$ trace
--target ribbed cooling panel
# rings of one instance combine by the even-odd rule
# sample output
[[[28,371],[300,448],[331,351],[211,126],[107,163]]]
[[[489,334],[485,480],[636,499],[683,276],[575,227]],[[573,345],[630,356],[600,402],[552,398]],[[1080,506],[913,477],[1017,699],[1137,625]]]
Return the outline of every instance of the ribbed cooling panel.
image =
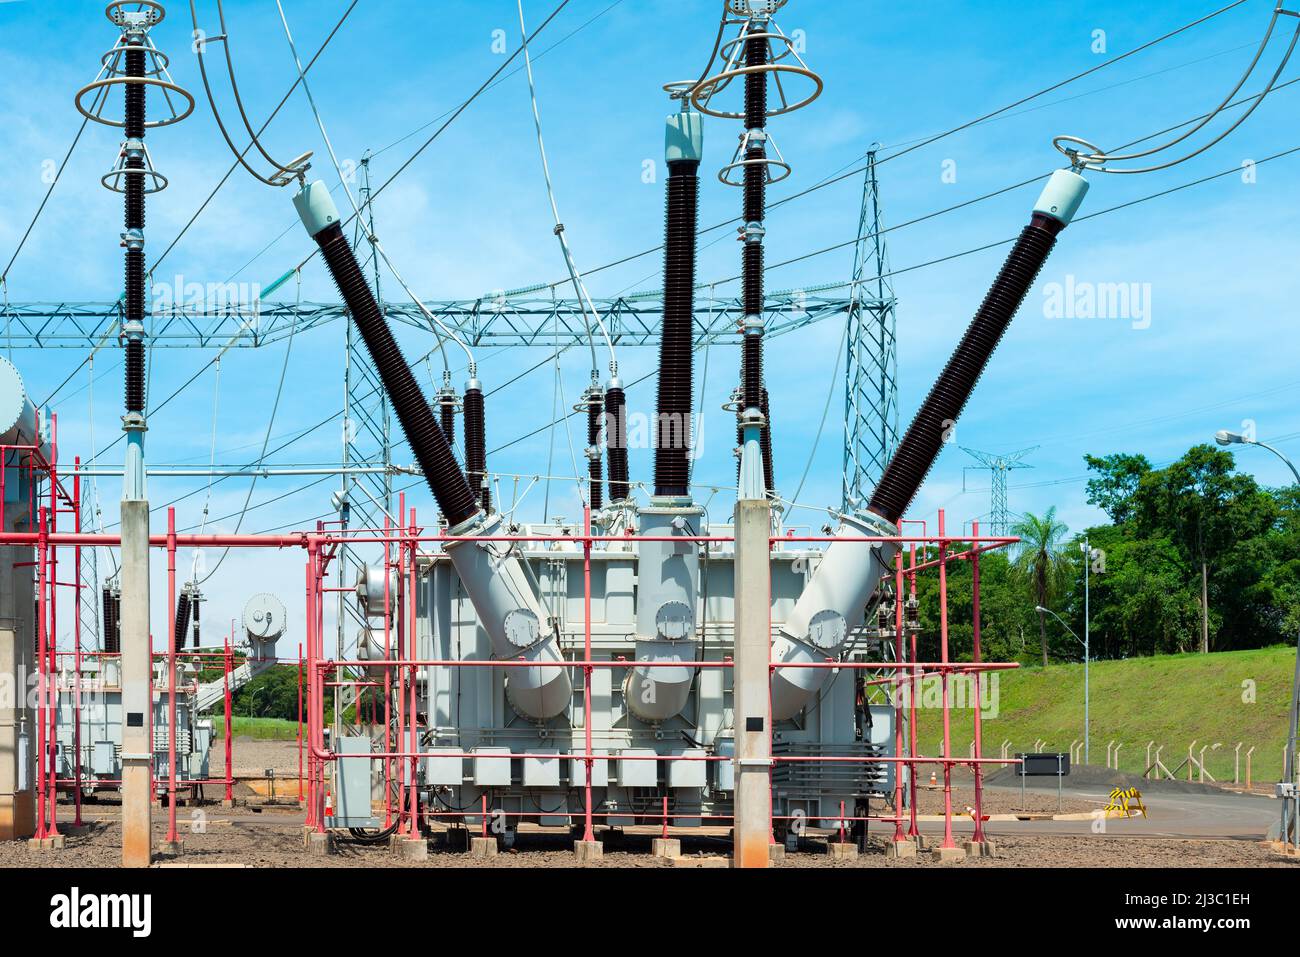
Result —
[[[323,257],[365,343],[372,362],[380,377],[408,441],[442,513],[453,527],[479,512],[475,498],[429,405],[420,390],[369,288],[339,223],[335,223],[315,235]]]
[[[1063,224],[1051,217],[1036,215],[1021,234],[979,310],[912,423],[871,498],[869,509],[894,524],[901,518],[942,450],[945,435],[960,415],[991,356],[1051,252]]]

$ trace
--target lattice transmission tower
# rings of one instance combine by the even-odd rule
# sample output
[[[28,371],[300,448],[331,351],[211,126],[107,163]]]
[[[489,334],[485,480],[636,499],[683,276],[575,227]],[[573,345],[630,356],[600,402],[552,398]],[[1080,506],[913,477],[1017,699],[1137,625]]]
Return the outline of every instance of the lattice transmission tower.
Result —
[[[898,444],[900,434],[896,326],[896,300],[889,276],[889,260],[883,232],[879,186],[876,171],[877,152],[873,148],[868,155],[848,312],[842,507],[847,514],[864,509]]]
[[[962,447],[964,451],[979,462],[980,466],[967,466],[966,470],[974,468],[989,471],[991,478],[990,486],[991,502],[989,517],[989,533],[994,536],[1007,536],[1011,525],[1007,491],[1007,474],[1013,470],[1033,467],[1022,460],[1039,448],[1035,446],[1004,455],[995,454]]]

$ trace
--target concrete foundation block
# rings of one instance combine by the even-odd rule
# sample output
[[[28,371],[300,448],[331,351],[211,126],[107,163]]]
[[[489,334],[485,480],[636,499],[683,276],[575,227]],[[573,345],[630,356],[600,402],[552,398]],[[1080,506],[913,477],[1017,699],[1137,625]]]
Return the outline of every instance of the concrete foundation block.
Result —
[[[312,832],[308,835],[307,846],[308,853],[312,856],[328,856],[334,854],[335,850],[334,835],[328,832]]]
[[[236,807],[239,802],[237,799],[232,799],[228,800],[224,799],[219,803],[222,808],[230,809]]]
[[[969,857],[994,857],[996,853],[996,848],[994,842],[987,840],[982,842],[970,841],[965,843],[963,847]]]
[[[422,861],[428,858],[428,843],[423,837],[418,838],[406,838],[395,841],[391,844],[391,848],[396,857],[406,861]]]
[[[183,840],[169,841],[165,840],[158,843],[158,853],[165,856],[174,857],[182,856],[184,853],[185,842]]]
[[[681,847],[679,839],[656,838],[652,842],[652,854],[654,857],[673,858],[681,856]]]
[[[579,840],[574,842],[574,850],[575,856],[578,861],[588,861],[601,859],[603,856],[603,844],[598,841],[583,841]]]
[[[915,859],[917,855],[917,844],[911,841],[891,841],[886,844],[885,851],[886,858],[899,859]]]
[[[834,860],[857,860],[859,852],[856,843],[848,842],[831,842],[827,844],[827,853],[830,858]]]
[[[29,850],[35,852],[58,852],[64,850],[65,846],[65,836],[61,834],[54,836],[40,839],[32,838],[27,841]]]
[[[769,863],[780,863],[784,862],[786,854],[786,848],[784,844],[769,844]]]
[[[469,854],[474,858],[486,859],[497,856],[499,851],[498,842],[495,837],[475,837],[470,840]]]
[[[962,847],[953,847],[949,848],[939,847],[935,847],[932,852],[934,860],[938,863],[954,863],[964,861],[966,857],[966,850]]]

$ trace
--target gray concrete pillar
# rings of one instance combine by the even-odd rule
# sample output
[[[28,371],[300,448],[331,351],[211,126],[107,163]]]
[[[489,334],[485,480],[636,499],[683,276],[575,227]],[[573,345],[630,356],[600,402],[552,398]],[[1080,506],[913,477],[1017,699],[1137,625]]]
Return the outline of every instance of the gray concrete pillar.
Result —
[[[149,617],[149,508],[147,500],[121,502],[121,669],[123,724],[122,757],[123,796],[122,811],[123,841],[122,864],[126,867],[148,867],[151,861],[152,721],[150,679],[152,663]]]
[[[771,653],[770,610],[770,505],[766,499],[743,499],[737,502],[735,513],[735,613],[733,687],[736,777],[733,864],[738,867],[765,868],[769,865],[771,834],[770,667]]]

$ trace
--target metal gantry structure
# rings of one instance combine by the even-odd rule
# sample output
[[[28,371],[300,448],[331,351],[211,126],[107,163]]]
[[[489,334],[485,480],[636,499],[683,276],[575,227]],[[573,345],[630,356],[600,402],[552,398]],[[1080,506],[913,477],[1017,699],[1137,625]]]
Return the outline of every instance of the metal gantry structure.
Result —
[[[879,184],[876,172],[877,150],[870,150],[868,157],[847,321],[842,508],[847,513],[863,512],[873,490],[897,447],[900,434],[896,300],[889,276],[890,271],[882,220]]]
[[[1036,446],[1003,455],[995,454],[962,447],[964,451],[979,462],[980,466],[966,466],[967,469],[987,470],[990,474],[990,488],[991,502],[989,519],[990,533],[995,536],[1006,536],[1011,525],[1007,491],[1007,477],[1009,472],[1013,470],[1033,467],[1022,460],[1037,450]]]
[[[381,528],[393,508],[392,415],[378,377],[342,303],[250,301],[233,281],[187,292],[178,288],[173,300],[146,319],[151,349],[258,349],[345,320],[341,481],[335,501],[340,520],[355,528]],[[896,335],[896,299],[889,280],[874,151],[865,177],[852,279],[764,293],[764,336],[771,339],[827,322],[848,323],[844,439],[844,508],[850,512],[863,507],[898,442],[899,416]],[[425,308],[473,348],[586,346],[590,335],[587,311],[580,300],[554,297],[554,286],[541,284],[465,300],[425,301]],[[124,302],[0,303],[0,322],[6,348],[96,350],[115,344],[124,320]],[[592,301],[619,347],[658,347],[664,300],[659,290]],[[712,285],[700,285],[694,313],[694,345],[741,345],[745,306],[739,297],[718,297]],[[412,331],[438,335],[418,305],[378,298],[387,319]],[[88,601],[83,609],[83,634],[98,635],[98,605]],[[340,601],[339,642],[347,646],[341,628],[365,624],[352,619],[352,603]],[[95,549],[85,549],[82,578],[97,594],[99,574],[85,564],[94,560]],[[340,567],[351,576],[365,563],[361,557],[346,556]],[[362,245],[375,227],[357,230],[355,244]],[[366,168],[363,163],[361,189],[364,196]],[[371,277],[378,291],[378,268]]]

